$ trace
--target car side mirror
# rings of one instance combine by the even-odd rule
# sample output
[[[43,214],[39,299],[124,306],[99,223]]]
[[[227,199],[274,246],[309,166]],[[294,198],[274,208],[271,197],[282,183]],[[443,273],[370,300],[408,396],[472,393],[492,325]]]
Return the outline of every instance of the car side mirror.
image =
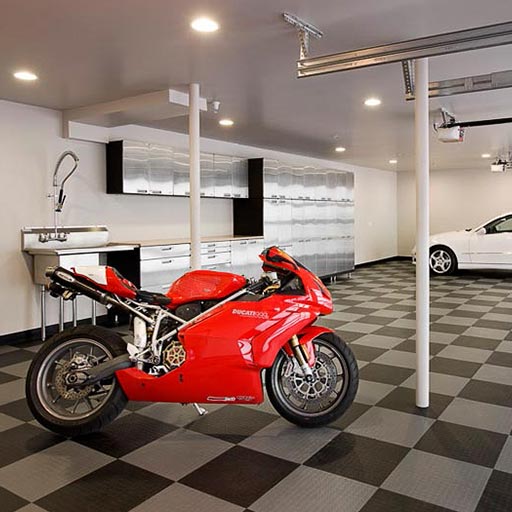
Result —
[[[483,228],[478,229],[476,232],[477,235],[485,235],[487,232],[485,227],[481,227]]]

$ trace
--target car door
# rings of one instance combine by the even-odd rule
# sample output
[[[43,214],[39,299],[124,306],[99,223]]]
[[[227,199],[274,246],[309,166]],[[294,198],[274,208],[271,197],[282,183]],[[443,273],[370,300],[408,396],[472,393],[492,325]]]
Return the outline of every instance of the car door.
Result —
[[[512,268],[512,215],[507,215],[492,221],[479,230],[475,232],[471,238],[470,243],[471,261],[475,264],[490,268]]]

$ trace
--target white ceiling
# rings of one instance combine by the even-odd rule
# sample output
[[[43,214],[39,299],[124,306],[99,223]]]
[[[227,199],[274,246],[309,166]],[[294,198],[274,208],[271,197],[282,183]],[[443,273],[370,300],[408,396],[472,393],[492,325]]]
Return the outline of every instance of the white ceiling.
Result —
[[[203,114],[202,132],[204,136],[380,168],[412,169],[413,163],[413,103],[404,101],[401,68],[399,64],[303,79],[296,79],[297,38],[294,30],[282,21],[281,12],[290,12],[312,22],[326,33],[322,41],[312,40],[311,56],[319,55],[512,20],[511,0],[343,0],[165,0],[90,0],[86,2],[2,0],[0,40],[0,98],[59,109],[71,108],[171,87],[182,88],[191,81],[200,81],[202,96],[221,99],[221,115],[233,118],[237,124],[229,129],[219,127],[214,113]],[[432,139],[431,154],[435,168],[485,168],[489,165],[480,158],[481,152],[495,153],[509,146],[512,136],[512,125],[469,129],[464,144],[442,144]],[[431,79],[436,80],[512,69],[512,46],[491,49],[431,59]],[[462,120],[512,116],[512,88],[490,93],[476,93],[431,101],[432,112],[442,104]],[[221,24],[220,32],[203,36],[189,29],[190,20],[200,14],[208,14]],[[22,83],[12,78],[12,72],[23,67],[35,71],[41,79],[35,83]],[[177,118],[152,124],[157,127],[186,132],[187,118]],[[379,96],[384,103],[377,109],[369,109],[361,103],[369,95]],[[332,152],[335,145],[344,145],[348,150],[340,156]],[[399,158],[398,166],[388,164],[389,158]]]

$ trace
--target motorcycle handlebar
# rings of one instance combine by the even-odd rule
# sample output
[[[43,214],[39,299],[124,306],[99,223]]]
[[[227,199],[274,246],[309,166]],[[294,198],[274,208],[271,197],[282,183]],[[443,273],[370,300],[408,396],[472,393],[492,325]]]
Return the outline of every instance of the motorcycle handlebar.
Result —
[[[250,293],[259,294],[264,291],[267,287],[279,283],[279,281],[274,280],[269,277],[265,275],[263,275],[261,279],[252,284],[247,287],[247,289]]]

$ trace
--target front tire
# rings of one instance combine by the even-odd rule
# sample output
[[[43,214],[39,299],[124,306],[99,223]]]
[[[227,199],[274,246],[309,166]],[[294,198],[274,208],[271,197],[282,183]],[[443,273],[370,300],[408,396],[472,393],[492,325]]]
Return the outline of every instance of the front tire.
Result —
[[[325,333],[313,340],[316,357],[316,363],[313,371],[315,380],[311,383],[307,383],[301,370],[294,358],[288,356],[284,351],[280,351],[276,358],[272,367],[265,372],[266,388],[270,400],[273,406],[279,414],[289,421],[303,427],[318,427],[326,425],[341,417],[354,400],[358,387],[358,366],[352,351],[342,339],[333,333]]]
[[[457,260],[455,255],[452,250],[444,246],[437,246],[430,249],[430,256],[429,263],[431,274],[435,276],[446,276],[454,273],[457,268]]]
[[[114,376],[89,386],[73,386],[67,379],[70,368],[80,363],[85,368],[89,368],[107,360],[126,353],[126,345],[118,334],[98,326],[81,326],[58,333],[44,344],[33,360],[29,369],[26,382],[26,396],[29,408],[37,421],[47,428],[58,434],[68,437],[73,437],[99,431],[116,418],[122,412],[127,402],[127,398]]]

